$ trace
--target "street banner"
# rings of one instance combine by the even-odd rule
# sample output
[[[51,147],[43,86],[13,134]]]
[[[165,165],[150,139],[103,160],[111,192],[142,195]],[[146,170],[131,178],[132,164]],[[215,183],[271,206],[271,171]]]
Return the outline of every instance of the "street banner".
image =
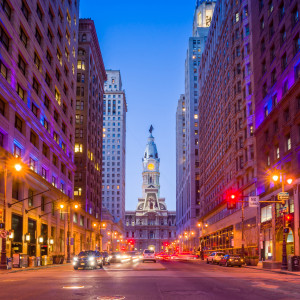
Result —
[[[250,196],[249,199],[249,207],[259,207],[259,196]]]

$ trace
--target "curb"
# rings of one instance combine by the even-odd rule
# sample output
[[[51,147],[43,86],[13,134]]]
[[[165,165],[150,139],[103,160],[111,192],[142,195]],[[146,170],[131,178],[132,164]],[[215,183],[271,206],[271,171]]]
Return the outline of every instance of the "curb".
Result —
[[[267,269],[259,268],[248,266],[244,266],[244,268],[248,268],[260,271],[263,271],[275,273],[288,275],[295,276],[300,276],[300,272],[299,274],[295,273],[289,272],[278,270],[279,271],[275,270]]]
[[[32,267],[16,269],[7,270],[2,273],[1,271],[0,274],[0,275],[3,274],[15,273],[20,272],[36,270],[51,268],[55,268],[63,266],[70,265],[70,263],[67,263],[63,264],[59,264],[51,265],[36,267]]]

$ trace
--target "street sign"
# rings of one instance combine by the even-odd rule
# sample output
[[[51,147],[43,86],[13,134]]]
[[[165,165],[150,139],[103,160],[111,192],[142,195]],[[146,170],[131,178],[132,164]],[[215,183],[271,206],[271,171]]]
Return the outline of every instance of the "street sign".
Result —
[[[0,233],[0,237],[2,238],[6,238],[8,234],[8,231],[4,230],[3,229]]]
[[[249,199],[249,207],[259,207],[260,203],[259,202],[259,196],[250,196]]]
[[[287,207],[283,207],[279,209],[279,213],[283,213],[287,212]]]
[[[288,192],[280,192],[278,195],[278,200],[283,200],[284,201],[289,200],[290,196]]]

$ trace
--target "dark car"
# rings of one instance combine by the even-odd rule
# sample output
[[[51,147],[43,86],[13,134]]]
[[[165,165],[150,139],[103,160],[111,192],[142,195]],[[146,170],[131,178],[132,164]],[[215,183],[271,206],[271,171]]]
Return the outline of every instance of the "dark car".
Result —
[[[91,251],[81,251],[78,255],[73,258],[73,265],[75,270],[77,270],[79,268],[89,268],[96,269],[98,265],[101,268],[103,268],[103,258],[102,254],[98,251],[94,251],[90,250]]]
[[[110,256],[108,252],[104,251],[105,252],[101,252],[101,253],[103,257],[103,264],[106,265],[104,264],[110,265],[111,256]]]
[[[240,256],[234,255],[224,255],[221,259],[219,263],[219,265],[223,265],[228,267],[229,266],[237,266],[241,267],[243,265],[244,261]]]

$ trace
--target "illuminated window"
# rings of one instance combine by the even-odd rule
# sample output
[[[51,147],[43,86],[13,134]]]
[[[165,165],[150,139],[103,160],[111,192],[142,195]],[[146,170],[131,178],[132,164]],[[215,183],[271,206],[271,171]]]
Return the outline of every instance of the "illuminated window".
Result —
[[[21,157],[21,148],[16,145],[14,145],[14,157],[19,158],[17,157]]]
[[[194,116],[194,119],[198,119],[198,115],[196,113]]]
[[[85,70],[85,61],[79,60],[78,59],[77,65],[77,69]]]
[[[75,153],[80,153],[78,152],[82,153],[83,151],[83,144],[75,143]]]

